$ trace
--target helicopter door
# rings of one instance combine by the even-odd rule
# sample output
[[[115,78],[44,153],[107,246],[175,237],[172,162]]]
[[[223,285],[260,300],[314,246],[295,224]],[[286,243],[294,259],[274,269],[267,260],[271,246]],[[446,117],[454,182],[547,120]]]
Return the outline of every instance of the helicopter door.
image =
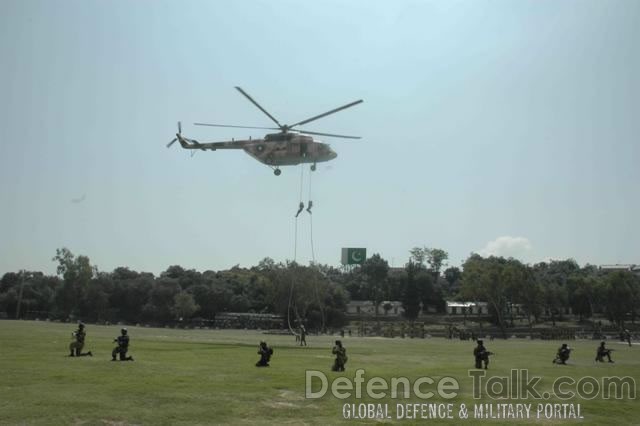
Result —
[[[294,156],[302,156],[301,145],[300,143],[296,142],[290,142],[288,145],[288,154]]]

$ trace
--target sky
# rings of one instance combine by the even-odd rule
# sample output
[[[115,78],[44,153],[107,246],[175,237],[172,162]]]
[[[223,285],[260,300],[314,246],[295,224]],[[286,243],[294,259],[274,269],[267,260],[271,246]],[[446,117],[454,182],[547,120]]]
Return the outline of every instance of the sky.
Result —
[[[172,264],[203,271],[255,265],[264,257],[339,265],[342,247],[366,247],[368,255],[378,253],[394,266],[403,266],[414,246],[446,249],[450,266],[458,266],[473,252],[515,257],[526,263],[571,258],[582,264],[640,263],[640,166],[640,2],[633,0],[312,1],[280,0],[245,1],[1,0],[0,9],[0,274],[24,269],[55,273],[54,251],[61,246],[88,257],[103,272],[122,266],[158,274]],[[324,138],[339,155],[310,174],[309,165],[283,167],[280,177],[242,151],[199,152],[192,157],[177,144],[167,149],[180,119],[184,135],[203,142],[264,136],[261,130],[194,127],[194,121],[270,127],[272,122],[233,88],[241,86],[282,123],[293,123],[358,99],[365,102],[302,127],[306,130],[363,136],[360,141]],[[313,213],[293,218],[300,200],[313,200]]]

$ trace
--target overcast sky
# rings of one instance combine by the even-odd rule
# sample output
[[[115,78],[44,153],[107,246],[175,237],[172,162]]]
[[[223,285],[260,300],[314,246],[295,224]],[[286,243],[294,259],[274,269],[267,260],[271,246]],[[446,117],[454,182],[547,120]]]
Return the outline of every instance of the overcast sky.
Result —
[[[450,253],[449,265],[458,266],[471,252],[513,256],[525,262],[571,258],[581,263],[640,263],[640,166],[640,2],[633,0],[305,1],[68,1],[0,0],[0,273],[23,268],[53,273],[55,248],[63,247],[87,256],[103,271],[120,266],[157,273],[174,264],[201,270],[254,265],[266,255],[280,261],[294,258],[296,213],[303,176],[303,202],[313,199],[313,254],[311,248],[311,217],[305,212],[299,216],[296,259],[304,265],[311,260],[338,265],[341,247],[365,247],[401,267],[413,246],[439,247]],[[241,151],[198,152],[193,158],[176,144],[166,149],[181,119],[185,136],[207,141],[264,136],[264,131],[196,127],[200,121],[269,127],[273,123],[232,87],[245,89],[282,123],[293,123],[362,97],[365,103],[306,125],[305,130],[361,135],[360,141],[324,138],[338,154],[337,160],[319,165],[309,186],[309,166],[284,167],[280,177]]]

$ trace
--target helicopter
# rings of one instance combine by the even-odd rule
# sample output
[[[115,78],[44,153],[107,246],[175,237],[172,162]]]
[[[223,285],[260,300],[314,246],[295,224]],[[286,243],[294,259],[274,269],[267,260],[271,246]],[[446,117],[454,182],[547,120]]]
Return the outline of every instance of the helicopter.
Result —
[[[331,149],[329,145],[313,138],[313,136],[324,136],[349,139],[361,139],[361,137],[308,131],[293,128],[316,120],[337,112],[351,107],[363,102],[361,99],[304,120],[298,122],[292,125],[283,125],[247,93],[241,88],[237,86],[235,88],[275,123],[279,127],[262,127],[201,123],[194,123],[194,125],[203,126],[256,129],[279,130],[279,132],[266,134],[262,139],[235,140],[227,141],[202,143],[182,136],[181,122],[178,122],[178,132],[173,140],[167,144],[167,149],[178,140],[183,149],[213,151],[220,149],[241,149],[258,161],[272,168],[276,177],[281,174],[280,167],[307,163],[311,164],[311,170],[315,172],[317,163],[331,161],[337,157],[337,153]]]

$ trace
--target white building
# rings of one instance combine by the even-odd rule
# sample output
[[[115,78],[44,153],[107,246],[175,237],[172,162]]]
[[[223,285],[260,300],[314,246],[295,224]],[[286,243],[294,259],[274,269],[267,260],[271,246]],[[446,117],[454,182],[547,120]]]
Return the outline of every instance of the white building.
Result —
[[[640,265],[630,264],[609,264],[607,265],[600,265],[599,270],[603,272],[628,271],[640,276]]]
[[[448,315],[488,315],[488,302],[464,302],[446,301],[446,311]]]

